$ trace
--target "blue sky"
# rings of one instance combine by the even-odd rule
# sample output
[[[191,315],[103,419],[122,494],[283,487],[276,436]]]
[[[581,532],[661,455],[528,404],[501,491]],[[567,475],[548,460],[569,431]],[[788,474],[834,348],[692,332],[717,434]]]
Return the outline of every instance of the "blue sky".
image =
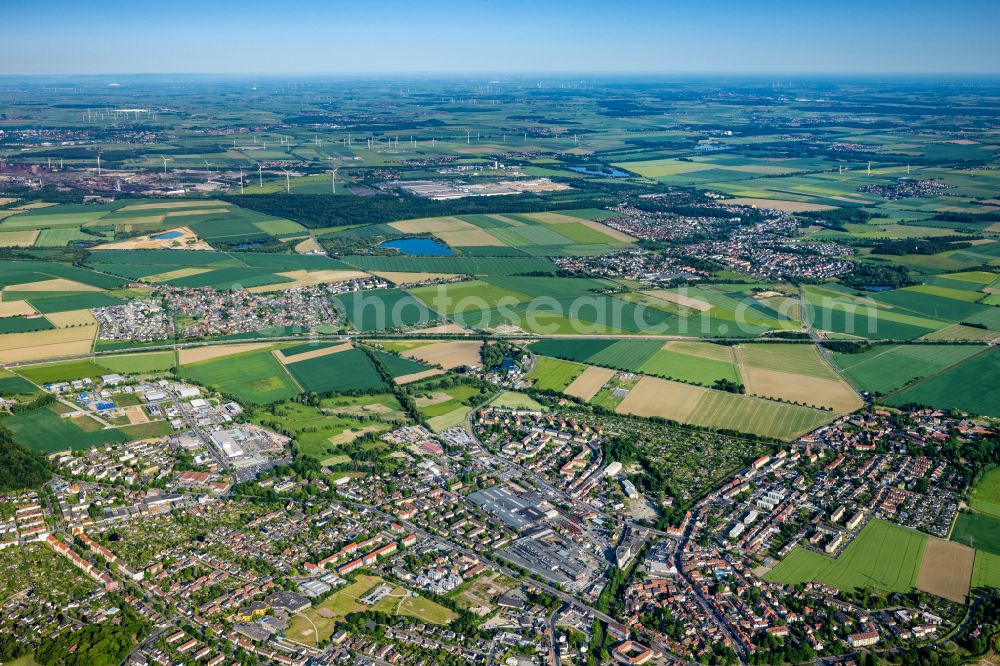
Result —
[[[370,0],[196,0],[2,0],[1,4],[0,73],[281,73],[308,74],[532,72],[630,73],[1000,73],[1000,3],[996,0],[824,0],[669,0],[649,1],[443,0],[402,2]]]

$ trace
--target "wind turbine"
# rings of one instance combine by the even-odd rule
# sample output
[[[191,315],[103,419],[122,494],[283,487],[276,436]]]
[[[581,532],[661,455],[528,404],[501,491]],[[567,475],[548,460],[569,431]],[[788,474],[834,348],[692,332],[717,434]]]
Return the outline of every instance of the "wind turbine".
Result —
[[[332,178],[331,177],[332,189],[332,193],[336,195],[336,177],[339,167],[336,167],[330,170]]]
[[[240,173],[240,181],[241,195],[245,194],[244,193],[244,176],[242,167],[241,165],[239,169]]]
[[[207,180],[211,180],[211,173],[210,169],[211,163],[206,160],[203,160],[206,168]]]
[[[283,169],[282,170],[286,176],[286,194],[290,194],[290,174],[287,170]]]
[[[168,159],[171,159],[161,155],[163,163],[163,168],[164,176],[168,175],[167,174],[167,165]]]
[[[262,166],[259,162],[258,166],[259,178],[259,185],[262,189],[263,186],[262,179]]]
[[[868,161],[867,172],[867,176],[871,176],[871,161]]]
[[[101,155],[102,154],[98,153],[97,158],[97,175],[100,176],[101,174]]]

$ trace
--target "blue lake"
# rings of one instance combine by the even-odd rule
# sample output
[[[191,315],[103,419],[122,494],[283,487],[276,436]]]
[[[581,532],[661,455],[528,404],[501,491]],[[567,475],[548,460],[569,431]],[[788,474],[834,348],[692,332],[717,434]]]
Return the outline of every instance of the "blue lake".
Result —
[[[177,231],[168,231],[151,237],[152,240],[165,240],[177,238],[184,236],[183,232]]]
[[[626,178],[631,176],[633,174],[614,168],[610,168],[607,170],[603,170],[595,168],[577,166],[575,167],[569,167],[569,170],[579,173],[596,176],[612,178]]]
[[[405,255],[438,256],[448,256],[454,254],[450,248],[431,238],[413,238],[411,239],[399,239],[382,242],[378,247],[383,248],[392,248]]]

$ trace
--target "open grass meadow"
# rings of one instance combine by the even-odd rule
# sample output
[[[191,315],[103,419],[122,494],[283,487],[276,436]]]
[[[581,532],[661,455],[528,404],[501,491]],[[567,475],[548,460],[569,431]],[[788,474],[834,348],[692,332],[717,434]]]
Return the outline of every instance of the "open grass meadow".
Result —
[[[951,540],[970,546],[980,551],[985,551],[1000,556],[1000,518],[989,515],[977,513],[960,513],[952,530]]]
[[[763,578],[769,581],[793,585],[804,582],[815,581],[842,590],[851,590],[867,587],[874,587],[887,592],[908,592],[913,588],[920,566],[927,537],[920,533],[873,518],[836,559],[810,551],[802,547],[796,547]]]
[[[235,396],[244,401],[255,404],[266,404],[293,397],[301,391],[285,371],[282,365],[268,349],[237,354],[180,366],[179,373],[181,377]]]
[[[393,421],[389,414],[380,410],[362,413],[361,409],[353,413],[332,413],[328,408],[318,408],[291,401],[278,403],[272,410],[256,412],[254,421],[266,427],[292,433],[296,447],[301,454],[308,456],[323,464],[328,464],[331,457],[338,455],[338,446],[352,441],[361,435],[369,432],[381,433],[393,428]],[[379,416],[379,420],[362,419],[362,417]]]
[[[91,360],[71,361],[21,366],[16,368],[16,373],[37,384],[42,385],[60,382],[65,382],[88,378],[95,379],[105,374],[110,374],[114,372],[109,367]]]

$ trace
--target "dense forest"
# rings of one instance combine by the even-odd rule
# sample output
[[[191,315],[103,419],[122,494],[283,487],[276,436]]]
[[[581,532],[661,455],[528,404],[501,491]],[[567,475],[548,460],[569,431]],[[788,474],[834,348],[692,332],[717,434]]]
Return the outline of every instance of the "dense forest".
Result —
[[[15,442],[13,435],[7,428],[0,426],[0,458],[4,461],[0,468],[0,492],[6,492],[38,487],[51,477],[50,467],[44,456],[31,452]]]
[[[276,193],[259,195],[225,196],[221,198],[246,208],[274,216],[293,220],[311,228],[323,228],[356,225],[369,225],[415,218],[469,214],[537,212],[570,208],[601,207],[607,203],[603,200],[590,197],[575,200],[544,198],[532,195],[522,195],[502,197],[474,198],[446,201],[436,201],[410,196],[397,196],[381,194],[370,196],[342,195],[312,195]]]

